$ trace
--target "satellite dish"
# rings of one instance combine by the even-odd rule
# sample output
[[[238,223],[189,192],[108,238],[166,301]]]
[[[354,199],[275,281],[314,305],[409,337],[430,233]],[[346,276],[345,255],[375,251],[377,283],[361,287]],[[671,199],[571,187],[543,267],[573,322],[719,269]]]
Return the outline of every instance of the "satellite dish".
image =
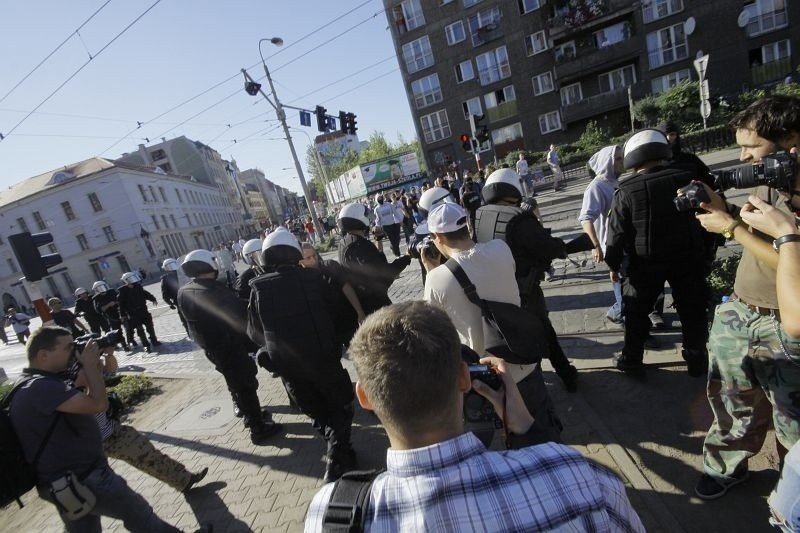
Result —
[[[737,23],[740,28],[745,28],[749,22],[750,18],[750,15],[747,10],[743,10],[739,15],[737,19]]]
[[[694,17],[691,16],[685,21],[684,26],[684,30],[686,35],[691,35],[694,31],[696,28],[696,21]]]

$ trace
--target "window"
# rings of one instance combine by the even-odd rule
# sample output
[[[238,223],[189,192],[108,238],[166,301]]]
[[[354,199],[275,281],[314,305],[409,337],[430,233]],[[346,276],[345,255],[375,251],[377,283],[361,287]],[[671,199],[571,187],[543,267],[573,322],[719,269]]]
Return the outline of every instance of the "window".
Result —
[[[515,92],[513,84],[489,93],[484,96],[484,101],[487,109],[494,108],[503,103],[516,100]]]
[[[511,76],[511,72],[506,47],[502,46],[492,51],[480,55],[475,58],[481,85],[487,85],[500,80]]]
[[[494,145],[497,145],[523,138],[521,123],[516,123],[503,127],[493,129],[491,133],[492,137],[492,141]]]
[[[117,261],[122,272],[129,272],[132,270],[124,255],[120,254],[116,256]]]
[[[518,0],[519,9],[521,14],[525,14],[540,8],[544,0]]]
[[[48,249],[48,253],[52,254],[56,254],[59,253],[57,248],[55,244],[51,243],[47,245]]]
[[[33,211],[32,215],[37,226],[39,230],[44,230],[46,229],[46,225],[39,211]]]
[[[470,80],[474,78],[474,71],[471,60],[468,60],[463,62],[456,66],[456,76],[458,83]]]
[[[438,76],[438,74],[434,73],[411,83],[412,92],[414,96],[415,104],[418,109],[441,102],[443,98]]]
[[[576,47],[574,41],[570,41],[554,47],[554,56],[557,63],[568,61],[575,59],[576,55]]]
[[[560,92],[561,96],[562,105],[565,106],[571,105],[579,102],[583,99],[581,86],[580,82],[579,82],[561,88]]]
[[[781,41],[775,42],[761,47],[762,57],[762,64],[765,64],[790,57],[790,44],[789,40],[783,40]]]
[[[9,258],[6,258],[7,264],[10,270],[13,274],[19,273],[19,269],[13,259]]]
[[[678,71],[652,79],[651,84],[651,90],[654,95],[661,93],[678,84],[683,81],[690,79],[690,69],[683,69]]]
[[[55,282],[55,280],[51,277],[50,277],[45,278],[45,279],[47,283],[50,290],[51,294],[60,294],[60,291],[58,286]]]
[[[683,0],[646,0],[642,2],[643,18],[644,23],[648,23],[668,16],[683,10]]]
[[[160,230],[161,228],[160,226],[157,218],[156,215],[151,215],[151,219],[156,231]]]
[[[469,115],[474,115],[479,116],[483,114],[482,106],[481,105],[481,101],[479,97],[474,97],[462,103],[462,107],[464,112],[465,119],[469,120]]]
[[[62,272],[61,275],[65,285],[68,287],[69,291],[73,291],[77,288],[73,280],[68,272]]]
[[[409,31],[424,25],[425,21],[420,0],[405,0],[400,5],[400,13],[402,18],[402,22],[405,27],[405,31]]]
[[[104,278],[105,275],[99,266],[97,262],[93,262],[89,264],[91,269],[92,269],[94,276],[94,278],[99,280]]]
[[[460,20],[445,27],[445,31],[448,45],[453,45],[458,43],[466,39],[466,35],[463,23],[464,22]]]
[[[559,111],[553,111],[539,116],[539,120],[540,130],[542,134],[545,134],[560,130],[561,128],[561,121]]]
[[[161,217],[163,225],[165,228],[169,228],[168,220],[166,216],[162,214]]]
[[[137,186],[139,191],[144,203],[150,202],[149,201],[146,190],[142,184],[138,184]]]
[[[446,111],[444,109],[428,115],[421,116],[420,120],[423,132],[425,142],[429,144],[452,136]]]
[[[151,196],[153,202],[157,202],[157,196],[156,196],[154,187],[152,185],[148,185],[148,188],[150,192],[150,196]]]
[[[179,203],[183,203],[183,199],[181,194],[179,190],[177,189],[175,189],[175,192],[178,199]]]
[[[622,89],[636,82],[635,70],[632,64],[616,70],[601,74],[598,78],[599,80],[600,92],[610,92]]]
[[[94,211],[94,212],[98,212],[103,210],[102,204],[101,203],[96,193],[89,193],[88,198],[91,204]]]
[[[16,219],[17,225],[19,228],[21,232],[30,232],[29,228],[27,224],[27,223],[23,217],[20,217]]]
[[[751,37],[772,31],[789,25],[785,0],[757,0],[757,1],[744,6],[744,11],[748,13],[749,19],[747,26],[747,35]]]
[[[683,22],[651,33],[647,35],[647,44],[650,68],[653,69],[688,57],[688,46]]]
[[[116,241],[116,239],[115,235],[111,226],[105,226],[102,228],[108,242],[111,243]]]
[[[164,188],[161,186],[159,186],[158,189],[163,202],[166,203],[168,203]]]
[[[405,44],[402,48],[403,55],[407,71],[410,74],[431,66],[434,64],[433,56],[428,36],[426,35],[414,41]]]
[[[525,43],[528,57],[547,50],[547,39],[544,30],[525,36]]]
[[[534,97],[554,90],[553,77],[552,72],[549,71],[544,73],[537,75],[532,78],[533,89]]]
[[[153,161],[157,161],[166,158],[165,150],[161,149],[156,149],[150,153],[150,155]]]
[[[90,247],[87,239],[85,235],[86,234],[79,234],[75,236],[78,242],[79,246],[82,251],[88,250]]]
[[[173,226],[173,227],[177,228],[178,226],[175,216],[172,214],[170,214],[170,218],[172,222]]]
[[[473,47],[476,47],[486,42],[485,37],[500,24],[500,12],[499,8],[495,7],[494,8],[483,10],[468,18],[468,23]]]
[[[614,44],[628,40],[632,35],[631,25],[626,21],[601,29],[593,34],[593,40],[596,48],[601,49]]]

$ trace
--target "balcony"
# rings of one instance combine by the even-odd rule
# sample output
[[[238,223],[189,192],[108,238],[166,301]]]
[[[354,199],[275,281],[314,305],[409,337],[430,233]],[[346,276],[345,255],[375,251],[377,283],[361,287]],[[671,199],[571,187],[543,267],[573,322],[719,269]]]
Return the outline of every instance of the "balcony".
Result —
[[[772,82],[783,80],[786,75],[792,73],[791,57],[782,59],[764,64],[751,67],[751,80],[752,86],[757,87]]]
[[[572,123],[615,110],[628,107],[628,87],[623,88],[612,91],[591,96],[573,104],[563,107],[563,115],[564,119],[567,124]],[[643,95],[645,90],[645,84],[641,82],[632,85],[634,99]]]
[[[486,109],[486,115],[491,123],[517,115],[517,103],[516,99],[511,101],[505,102],[494,107]]]
[[[583,31],[596,26],[609,20],[634,11],[636,7],[628,0],[574,0],[566,1],[562,0],[555,3],[553,10],[553,16],[546,21],[551,38],[558,39],[577,31]]]
[[[639,56],[641,52],[637,47],[635,40],[630,39],[602,48],[597,48],[590,46],[578,48],[575,59],[564,59],[556,63],[556,76],[561,80],[567,81],[593,72],[600,69],[606,69],[611,66]]]

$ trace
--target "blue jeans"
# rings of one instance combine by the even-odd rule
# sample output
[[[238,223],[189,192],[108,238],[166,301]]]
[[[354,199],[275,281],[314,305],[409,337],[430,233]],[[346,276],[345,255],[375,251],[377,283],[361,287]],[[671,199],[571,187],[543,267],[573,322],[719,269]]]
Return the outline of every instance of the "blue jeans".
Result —
[[[620,282],[612,282],[612,287],[615,298],[615,302],[607,311],[606,315],[613,320],[619,321],[623,319],[622,296],[622,287]]]
[[[800,531],[800,445],[795,444],[786,456],[782,474],[776,488],[770,496],[768,501],[773,513],[770,523],[786,532],[795,532]]]
[[[71,533],[100,533],[102,529],[100,516],[106,516],[121,520],[127,530],[134,532],[180,532],[180,530],[161,520],[150,505],[144,498],[129,487],[124,479],[115,473],[106,465],[91,472],[82,482],[96,496],[96,504],[93,510],[87,515],[75,521],[67,520],[62,516],[66,530]],[[49,494],[49,487],[38,487],[39,495],[48,501],[53,501]]]

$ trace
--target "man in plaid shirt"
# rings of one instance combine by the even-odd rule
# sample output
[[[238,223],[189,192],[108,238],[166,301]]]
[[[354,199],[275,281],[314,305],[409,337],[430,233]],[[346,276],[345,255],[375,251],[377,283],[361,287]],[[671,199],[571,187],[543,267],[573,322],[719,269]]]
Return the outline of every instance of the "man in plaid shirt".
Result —
[[[365,529],[371,531],[527,531],[557,530],[592,531],[644,531],[643,525],[631,505],[619,478],[565,445],[547,443],[525,448],[527,433],[533,422],[511,377],[505,373],[502,360],[488,357],[481,362],[495,365],[504,385],[498,392],[479,381],[470,382],[469,369],[462,360],[458,334],[444,310],[423,302],[407,302],[385,307],[369,316],[353,339],[349,350],[359,374],[355,392],[362,407],[376,411],[392,444],[387,453],[387,471],[375,478],[365,510]],[[463,396],[471,388],[488,398],[501,414],[505,396],[506,420],[512,451],[489,452],[472,433],[463,432]],[[325,485],[312,501],[304,527],[307,532],[321,531],[327,505],[335,484]]]

